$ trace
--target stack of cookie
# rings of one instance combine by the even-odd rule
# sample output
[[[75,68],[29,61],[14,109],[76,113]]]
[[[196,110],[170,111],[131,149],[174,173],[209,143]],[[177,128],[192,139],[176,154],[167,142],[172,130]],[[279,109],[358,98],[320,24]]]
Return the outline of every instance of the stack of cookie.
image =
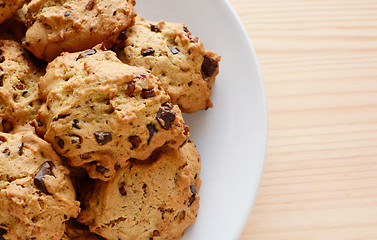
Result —
[[[135,0],[36,0],[26,1],[0,0],[0,65],[0,204],[0,239],[145,239],[149,240],[180,238],[187,227],[195,222],[199,207],[200,171],[200,156],[189,136],[189,129],[181,113],[192,113],[212,107],[210,99],[220,59],[215,53],[205,50],[202,41],[192,35],[185,24],[148,21],[137,15],[134,9]]]

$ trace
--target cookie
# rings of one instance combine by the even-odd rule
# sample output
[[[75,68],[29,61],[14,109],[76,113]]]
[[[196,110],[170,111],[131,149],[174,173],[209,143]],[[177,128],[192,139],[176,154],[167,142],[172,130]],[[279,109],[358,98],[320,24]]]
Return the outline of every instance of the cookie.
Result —
[[[51,61],[62,52],[75,52],[91,48],[100,43],[104,42],[107,47],[111,47],[115,42],[121,32],[127,27],[133,23],[136,13],[133,8],[135,4],[134,0],[69,0],[32,0],[28,5],[27,17],[29,25],[23,45],[37,57],[47,61]]]
[[[111,240],[173,239],[181,237],[185,229],[195,222],[199,207],[199,191],[201,183],[200,176],[200,155],[196,150],[193,142],[189,142],[176,150],[165,146],[155,151],[148,161],[143,162],[135,160],[129,162],[128,166],[119,170],[114,178],[107,182],[97,181],[83,201],[83,209],[77,220],[89,225],[91,231]]]
[[[201,40],[191,34],[186,25],[178,23],[172,23],[163,21],[157,22],[151,22],[138,18],[133,27],[128,28],[126,38],[121,44],[117,52],[120,59],[127,64],[142,66],[149,70],[161,80],[163,88],[167,91],[171,98],[173,103],[179,105],[182,111],[188,113],[192,113],[199,110],[204,110],[213,106],[210,99],[215,78],[218,73],[220,57],[215,53],[205,49]]]
[[[25,2],[25,0],[0,0],[0,23],[2,23],[6,20],[12,17],[12,16],[18,9],[22,7]]]
[[[170,98],[161,87],[158,79],[143,68],[131,66],[122,63],[112,51],[101,50],[102,46],[98,46],[92,49],[76,53],[65,53],[56,59],[47,66],[46,74],[41,78],[39,83],[41,96],[45,102],[38,114],[38,125],[42,126],[38,131],[44,133],[44,139],[51,143],[54,149],[62,156],[66,157],[71,166],[80,166],[86,168],[91,178],[97,178],[107,181],[113,176],[116,169],[124,165],[129,158],[134,158],[142,160],[148,158],[152,151],[166,143],[176,148],[187,139],[189,130],[182,117],[179,107],[170,103]]]
[[[63,166],[61,160],[48,143],[39,138],[31,132],[22,132],[13,134],[0,133],[0,202],[1,206],[0,211],[0,239],[36,239],[40,240],[49,239],[53,239],[60,240],[64,234],[65,226],[65,222],[71,217],[77,217],[79,210],[79,202],[75,200],[75,193],[69,176],[69,172],[67,168]]]
[[[1,123],[0,127],[0,131],[8,133],[26,129],[33,129],[29,124],[34,118],[41,104],[38,92],[38,82],[43,73],[38,67],[36,67],[20,44],[14,41],[8,40],[0,40],[0,119]]]

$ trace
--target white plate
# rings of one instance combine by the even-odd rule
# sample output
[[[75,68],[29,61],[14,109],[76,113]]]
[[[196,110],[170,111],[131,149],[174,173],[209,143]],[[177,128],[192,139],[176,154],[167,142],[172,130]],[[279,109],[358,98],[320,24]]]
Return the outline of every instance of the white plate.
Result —
[[[222,240],[238,239],[243,229],[255,200],[263,170],[265,156],[267,133],[267,122],[265,96],[263,83],[255,53],[245,30],[234,11],[226,0],[138,0],[136,6],[138,14],[148,20],[157,21],[161,20],[186,23],[193,35],[202,39],[206,48],[221,55],[220,70],[213,91],[212,101],[214,105],[213,109],[183,116],[190,127],[191,138],[195,142],[202,157],[202,186],[200,191],[201,205],[196,223],[185,231],[184,240],[207,240],[211,239]]]

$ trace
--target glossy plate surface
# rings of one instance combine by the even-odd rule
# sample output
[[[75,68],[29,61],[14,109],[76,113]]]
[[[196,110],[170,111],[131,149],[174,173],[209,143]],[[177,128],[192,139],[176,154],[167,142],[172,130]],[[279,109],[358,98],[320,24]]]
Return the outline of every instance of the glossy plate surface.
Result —
[[[243,229],[249,215],[257,194],[263,169],[265,156],[267,135],[267,122],[265,96],[263,82],[255,53],[246,32],[234,11],[226,0],[138,0],[136,6],[138,14],[148,20],[157,21],[161,20],[185,23],[194,36],[198,36],[204,43],[206,49],[213,51],[221,56],[220,69],[213,91],[212,101],[215,108],[184,116],[186,121],[190,127],[191,139],[195,142],[202,157],[202,186],[200,191],[201,205],[196,223],[185,231],[184,240],[206,240],[210,239],[223,240],[238,239]]]

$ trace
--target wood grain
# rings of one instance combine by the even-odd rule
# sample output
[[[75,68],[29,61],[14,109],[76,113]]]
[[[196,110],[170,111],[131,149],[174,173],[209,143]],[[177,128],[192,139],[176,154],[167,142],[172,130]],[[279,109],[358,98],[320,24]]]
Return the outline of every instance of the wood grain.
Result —
[[[257,200],[240,240],[281,240],[312,239],[318,240],[377,239],[377,0],[230,0],[245,26],[256,50],[265,82],[269,116],[269,140],[265,170]]]

